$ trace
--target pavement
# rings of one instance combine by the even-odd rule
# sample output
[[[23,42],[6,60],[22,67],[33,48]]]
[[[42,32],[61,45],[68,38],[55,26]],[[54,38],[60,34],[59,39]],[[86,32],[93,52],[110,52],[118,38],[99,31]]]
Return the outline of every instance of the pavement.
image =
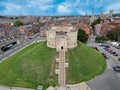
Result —
[[[87,84],[91,89],[92,90],[120,90],[120,80],[116,77],[114,72],[109,70],[105,70],[104,74],[101,75],[96,77],[93,79],[87,82]]]
[[[0,85],[0,90],[35,90],[35,89],[23,88],[18,87],[14,87],[4,86]]]
[[[91,90],[85,82],[83,82],[81,83],[69,85],[66,85],[62,87],[60,87],[56,86],[55,88],[51,86],[47,88],[49,89],[46,90]]]

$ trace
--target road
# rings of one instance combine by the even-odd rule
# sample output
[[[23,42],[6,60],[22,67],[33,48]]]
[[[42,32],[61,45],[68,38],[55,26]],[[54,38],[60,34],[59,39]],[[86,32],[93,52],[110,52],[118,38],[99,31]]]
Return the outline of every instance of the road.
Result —
[[[4,53],[0,55],[0,62],[1,62],[5,59],[18,51],[27,46],[31,44],[36,41],[41,40],[46,40],[46,38],[44,37],[40,37],[38,38],[37,36],[31,39],[27,42],[26,43],[17,45],[11,48],[11,49]]]
[[[120,90],[120,73],[118,73],[114,71],[113,71],[112,67],[118,65],[120,65],[120,63],[115,56],[113,56],[102,48],[103,47],[99,47],[98,44],[91,42],[93,43],[89,43],[92,45],[97,47],[100,51],[100,52],[104,52],[108,57],[110,59],[106,59],[107,65],[106,69],[103,74],[100,75],[95,77],[95,78],[89,81],[87,81],[88,86],[92,89],[90,90]],[[114,47],[110,48],[114,51],[115,51]]]

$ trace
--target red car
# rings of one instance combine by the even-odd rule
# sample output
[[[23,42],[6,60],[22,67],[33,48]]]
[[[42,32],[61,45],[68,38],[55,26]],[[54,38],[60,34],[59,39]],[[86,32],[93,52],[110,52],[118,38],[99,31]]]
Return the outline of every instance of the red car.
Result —
[[[109,48],[104,49],[107,51],[108,51],[111,49]]]
[[[118,56],[118,54],[113,54],[113,56]]]

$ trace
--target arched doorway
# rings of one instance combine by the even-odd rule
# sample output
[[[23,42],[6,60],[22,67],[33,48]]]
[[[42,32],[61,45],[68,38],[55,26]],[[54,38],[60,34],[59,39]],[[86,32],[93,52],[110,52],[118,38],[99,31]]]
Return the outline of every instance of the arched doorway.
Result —
[[[63,50],[63,46],[61,46],[61,50]]]

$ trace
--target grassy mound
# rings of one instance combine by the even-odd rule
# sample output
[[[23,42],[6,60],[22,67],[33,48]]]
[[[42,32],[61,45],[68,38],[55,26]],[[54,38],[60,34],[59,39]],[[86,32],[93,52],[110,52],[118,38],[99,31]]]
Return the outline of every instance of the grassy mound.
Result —
[[[57,83],[57,75],[55,75],[55,69],[56,65],[55,58],[58,54],[55,49],[52,49],[46,46],[46,42],[42,42],[40,43],[36,43],[29,46],[17,53],[1,63],[0,64],[0,84],[10,86],[24,87],[31,88],[37,88],[38,85],[44,85],[42,86],[46,88],[50,85],[55,86]],[[103,72],[104,69],[106,64],[104,59],[101,54],[89,47],[79,42],[78,43],[78,47],[74,49],[70,50],[66,53],[66,58],[67,58],[69,63],[69,67],[67,69],[67,83],[78,83],[91,79],[95,76]]]
[[[0,84],[11,86],[25,87],[32,88],[37,88],[37,86],[41,84],[45,87],[46,87],[50,85],[56,85],[57,81],[57,75],[54,74],[55,57],[56,53],[55,49],[48,48],[46,45],[46,42],[43,42],[39,43],[33,44],[22,50],[16,54],[6,60],[1,63],[0,64]]]
[[[106,66],[106,62],[104,58],[100,53],[93,49],[87,46],[80,42],[78,42],[78,47],[71,50],[68,50],[67,55],[69,62],[69,66],[67,70],[67,83],[78,83],[80,82],[89,80],[93,78],[97,75],[101,74],[104,70]]]

